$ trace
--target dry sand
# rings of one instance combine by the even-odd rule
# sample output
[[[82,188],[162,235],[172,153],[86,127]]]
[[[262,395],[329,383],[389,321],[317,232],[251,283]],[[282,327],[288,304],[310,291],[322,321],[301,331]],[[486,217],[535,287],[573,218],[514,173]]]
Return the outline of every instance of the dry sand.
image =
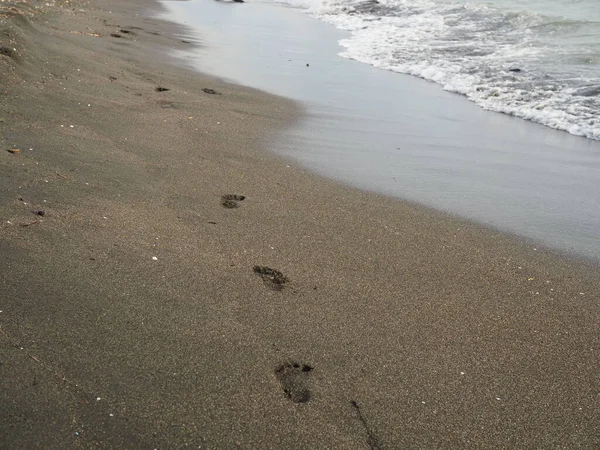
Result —
[[[292,125],[302,109],[290,102],[171,66],[163,51],[184,45],[174,26],[146,17],[144,10],[158,7],[153,1],[31,2],[0,3],[0,134],[0,449],[55,448],[373,448],[598,448],[600,444],[600,339],[597,265],[566,259],[512,238],[424,208],[351,189],[311,175],[264,151],[270,137]],[[244,195],[235,209],[221,206],[224,194]]]

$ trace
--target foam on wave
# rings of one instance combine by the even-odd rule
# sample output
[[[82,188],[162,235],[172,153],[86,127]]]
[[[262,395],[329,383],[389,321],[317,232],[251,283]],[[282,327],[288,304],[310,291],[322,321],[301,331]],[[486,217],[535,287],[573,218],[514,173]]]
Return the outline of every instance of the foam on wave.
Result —
[[[495,8],[486,4],[456,2],[449,0],[346,0],[283,0],[285,4],[306,9],[310,14],[351,33],[350,37],[340,41],[342,56],[388,70],[420,77],[442,85],[445,90],[461,94],[486,109],[516,116],[577,135],[600,140],[600,40],[588,36],[600,36],[600,24],[547,16],[530,12]]]

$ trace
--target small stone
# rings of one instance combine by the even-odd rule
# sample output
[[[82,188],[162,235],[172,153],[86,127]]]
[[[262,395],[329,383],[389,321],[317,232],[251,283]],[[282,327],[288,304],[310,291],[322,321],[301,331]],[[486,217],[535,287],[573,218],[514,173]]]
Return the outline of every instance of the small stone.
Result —
[[[20,153],[21,150],[19,149],[8,149],[7,151],[12,154],[15,154]]]

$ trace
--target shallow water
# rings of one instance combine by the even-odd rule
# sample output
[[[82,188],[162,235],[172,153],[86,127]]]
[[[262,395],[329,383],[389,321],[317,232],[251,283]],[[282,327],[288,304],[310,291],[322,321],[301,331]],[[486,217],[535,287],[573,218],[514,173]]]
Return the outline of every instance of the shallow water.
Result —
[[[280,0],[303,9],[312,15],[349,32],[349,36],[340,41],[342,56],[388,70],[416,76],[438,83],[446,90],[464,95],[482,108],[519,117],[592,139],[600,139],[600,8],[594,0],[312,0]]]
[[[600,198],[597,187],[600,183],[600,142],[578,137],[505,115],[485,111],[462,97],[442,90],[439,86],[416,78],[378,69],[338,56],[337,41],[349,35],[294,9],[270,4],[233,4],[208,0],[166,3],[170,18],[193,27],[190,38],[201,40],[203,47],[179,55],[199,69],[227,79],[301,101],[308,107],[308,117],[273,149],[322,174],[362,188],[414,201],[467,217],[577,255],[600,259]]]

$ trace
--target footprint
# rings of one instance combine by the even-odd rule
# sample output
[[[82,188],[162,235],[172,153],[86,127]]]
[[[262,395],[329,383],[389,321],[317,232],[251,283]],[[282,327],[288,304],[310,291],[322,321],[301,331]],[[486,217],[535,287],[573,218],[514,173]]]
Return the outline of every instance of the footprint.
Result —
[[[261,277],[264,283],[269,287],[274,290],[279,291],[283,289],[285,283],[289,281],[280,271],[270,268],[266,266],[257,266],[259,265],[253,267],[254,273]]]
[[[239,201],[243,201],[246,197],[242,195],[234,194],[226,194],[221,197],[221,205],[224,207],[229,209],[236,208],[239,206],[237,202]]]
[[[311,366],[294,362],[283,364],[275,370],[275,374],[278,380],[281,383],[285,396],[295,403],[306,403],[310,401],[311,397],[311,392],[308,386],[309,382],[309,376],[313,369]]]

